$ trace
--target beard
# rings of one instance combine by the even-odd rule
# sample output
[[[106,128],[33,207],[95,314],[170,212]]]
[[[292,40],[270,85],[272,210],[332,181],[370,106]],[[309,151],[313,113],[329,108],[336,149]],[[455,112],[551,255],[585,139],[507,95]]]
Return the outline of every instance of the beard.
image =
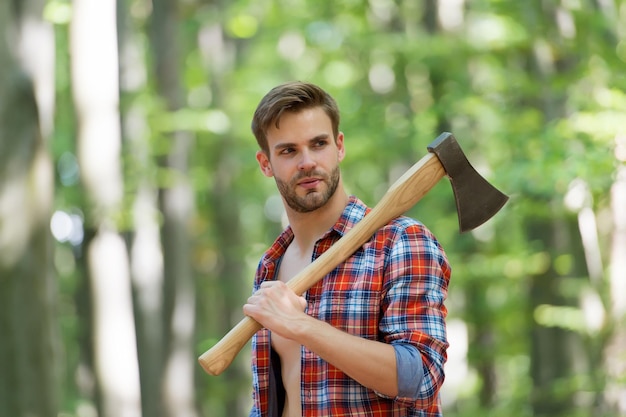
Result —
[[[314,171],[302,172],[296,176],[289,182],[283,181],[275,177],[277,187],[286,204],[295,211],[301,213],[306,213],[311,212],[325,205],[336,192],[340,179],[340,170],[338,164],[329,175]],[[327,184],[326,188],[322,190],[310,190],[303,196],[298,196],[295,190],[297,187],[297,182],[303,178],[311,177],[313,176],[322,179],[322,184]]]

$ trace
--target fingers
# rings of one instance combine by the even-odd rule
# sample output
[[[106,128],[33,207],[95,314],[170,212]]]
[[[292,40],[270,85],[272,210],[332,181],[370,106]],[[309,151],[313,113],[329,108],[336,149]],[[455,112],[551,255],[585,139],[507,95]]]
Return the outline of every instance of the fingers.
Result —
[[[268,314],[270,313],[279,315],[293,313],[295,309],[302,313],[305,310],[307,303],[305,298],[298,296],[282,281],[267,281],[262,283],[257,291],[248,298],[247,303],[244,307],[244,313],[248,314],[253,313],[258,314],[263,310]]]
[[[278,281],[268,281],[261,284],[258,290],[248,298],[247,304],[244,305],[243,310],[244,314],[254,319],[264,327],[286,338],[292,338],[294,329],[298,321],[306,317],[306,309],[307,303],[305,298],[297,295],[284,282]]]
[[[278,299],[278,298],[295,296],[295,294],[284,282],[280,281],[264,281],[260,286],[258,290],[254,293],[252,297],[256,296],[259,297],[268,297]]]
[[[264,302],[264,300],[277,299],[284,295],[287,289],[286,285],[282,282],[278,281],[267,281],[262,283],[258,290],[249,297],[247,303],[255,305],[260,304]]]
[[[266,281],[262,282],[259,288],[262,289],[275,287],[287,289],[288,287],[286,283],[282,281],[274,280],[270,281]]]

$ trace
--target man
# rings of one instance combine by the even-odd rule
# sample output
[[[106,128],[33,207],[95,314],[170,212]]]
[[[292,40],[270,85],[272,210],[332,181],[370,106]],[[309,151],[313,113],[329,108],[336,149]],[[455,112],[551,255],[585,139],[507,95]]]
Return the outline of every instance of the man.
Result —
[[[265,327],[253,337],[253,405],[250,416],[294,417],[307,416],[441,416],[439,390],[443,382],[447,344],[445,324],[446,310],[444,304],[451,271],[445,253],[433,235],[420,222],[401,216],[377,231],[367,243],[299,298],[285,283],[320,255],[365,216],[369,209],[357,197],[348,195],[344,189],[339,166],[345,156],[344,135],[339,129],[339,111],[333,97],[317,86],[309,83],[295,82],[275,87],[260,101],[253,118],[252,129],[260,147],[256,157],[263,174],[274,179],[282,198],[289,224],[260,260],[255,279],[255,291],[243,308],[244,312]]]

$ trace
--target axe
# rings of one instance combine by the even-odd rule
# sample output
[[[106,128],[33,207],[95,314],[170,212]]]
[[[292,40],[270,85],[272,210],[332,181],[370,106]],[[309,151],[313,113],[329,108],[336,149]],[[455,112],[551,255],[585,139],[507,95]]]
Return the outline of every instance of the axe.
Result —
[[[390,221],[406,212],[420,200],[446,174],[451,182],[456,202],[460,231],[464,232],[474,229],[488,220],[499,211],[509,198],[495,188],[480,175],[468,161],[452,133],[444,132],[427,147],[429,153],[416,163],[393,184],[375,207],[355,226],[325,252],[286,283],[299,296],[330,272],[339,264],[348,258],[361,246],[368,241],[375,232]],[[214,346],[199,357],[198,361],[205,371],[214,376],[222,373],[248,341],[262,326],[250,317],[246,316]]]

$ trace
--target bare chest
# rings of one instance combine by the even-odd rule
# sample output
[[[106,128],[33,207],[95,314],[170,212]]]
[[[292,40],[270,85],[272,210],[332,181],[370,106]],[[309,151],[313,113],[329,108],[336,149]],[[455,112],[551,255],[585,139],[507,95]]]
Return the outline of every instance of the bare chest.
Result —
[[[296,275],[303,269],[310,264],[312,255],[310,254],[307,256],[289,256],[289,251],[287,251],[283,257],[279,267],[277,279],[284,282],[287,282]]]
[[[273,349],[280,355],[282,377],[286,396],[283,416],[301,416],[300,390],[301,358],[301,348],[300,344],[282,337],[274,333],[271,338]],[[287,282],[301,271],[305,267],[310,263],[311,253],[303,257],[295,256],[294,253],[287,250],[281,262],[278,273],[277,279],[282,281]]]

